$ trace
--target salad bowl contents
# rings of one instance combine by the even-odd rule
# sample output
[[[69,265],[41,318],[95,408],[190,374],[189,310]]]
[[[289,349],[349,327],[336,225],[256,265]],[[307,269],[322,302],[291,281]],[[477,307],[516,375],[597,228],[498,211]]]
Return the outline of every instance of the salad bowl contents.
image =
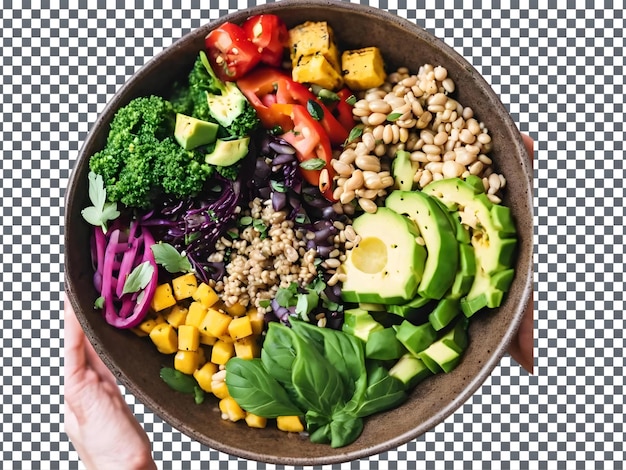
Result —
[[[67,192],[66,273],[68,294],[86,333],[106,363],[135,395],[169,423],[208,446],[246,458],[282,464],[319,464],[352,460],[394,447],[426,431],[458,408],[493,370],[515,330],[529,296],[532,250],[532,214],[530,173],[519,134],[503,106],[481,77],[461,58],[429,34],[385,12],[356,5],[319,1],[305,4],[287,1],[231,15],[189,34],[148,63],[120,90],[95,124],[82,149]]]

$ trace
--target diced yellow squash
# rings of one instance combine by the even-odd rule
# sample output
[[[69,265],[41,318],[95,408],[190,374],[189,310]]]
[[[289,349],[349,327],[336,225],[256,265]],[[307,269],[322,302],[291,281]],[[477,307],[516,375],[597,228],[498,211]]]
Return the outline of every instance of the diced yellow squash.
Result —
[[[219,408],[222,413],[222,418],[235,422],[245,418],[246,417],[246,413],[237,403],[232,397],[227,397],[220,400],[219,404]]]
[[[218,370],[218,366],[211,362],[207,362],[201,367],[192,373],[197,382],[200,387],[206,392],[212,392],[212,377]]]
[[[333,67],[326,57],[320,54],[316,54],[309,56],[302,56],[292,68],[292,76],[293,80],[300,83],[313,84],[318,85],[326,89],[335,90],[341,87],[343,83],[343,78],[339,71]]]
[[[172,280],[172,285],[175,297],[178,301],[189,298],[194,294],[197,289],[197,280],[195,274],[191,273],[188,273],[177,277]]]
[[[150,333],[150,338],[157,348],[158,351],[164,354],[172,354],[178,351],[177,331],[168,323],[160,323],[154,327]]]
[[[250,308],[247,313],[247,315],[250,319],[250,321],[252,328],[253,334],[259,335],[263,332],[265,325],[264,319],[264,315],[255,308]]]
[[[163,316],[161,313],[148,317],[137,326],[137,329],[149,335],[156,325],[166,322]]]
[[[267,419],[263,417],[261,417],[251,413],[247,413],[245,419],[246,422],[249,427],[256,428],[265,428],[267,424]]]
[[[235,354],[238,358],[245,359],[252,359],[256,357],[260,357],[260,348],[256,336],[248,336],[248,337],[238,340],[234,342]]]
[[[176,300],[173,295],[171,286],[168,282],[157,286],[153,297],[151,303],[151,307],[156,313],[176,304]]]
[[[210,346],[214,345],[218,338],[208,334],[201,331],[199,333],[199,339],[200,343],[206,345]]]
[[[220,365],[225,365],[230,358],[234,356],[234,343],[228,343],[219,339],[212,347],[211,356],[211,362]]]
[[[174,360],[174,368],[185,374],[192,374],[198,369],[199,365],[199,355],[197,351],[181,351],[179,350],[176,354]]]
[[[293,66],[297,65],[301,57],[314,55],[318,54],[326,58],[333,68],[338,71],[340,70],[339,54],[338,49],[334,41],[334,32],[328,23],[324,21],[317,22],[307,21],[289,30],[289,41],[290,55]]]
[[[207,362],[205,349],[201,347],[199,347],[196,352],[197,352],[198,356],[198,368],[202,367],[202,366]]]
[[[199,332],[198,328],[192,325],[181,325],[178,329],[178,349],[182,351],[197,351],[199,347]]]
[[[184,324],[188,313],[188,309],[178,304],[173,306],[169,312],[165,316],[165,320],[175,328],[178,328],[179,326]]]
[[[212,308],[209,308],[203,320],[199,326],[199,330],[202,332],[215,337],[223,336],[228,334],[228,328],[233,318],[227,314]]]
[[[208,308],[213,306],[219,299],[218,294],[209,285],[205,283],[201,283],[193,293],[192,298],[196,301],[201,302],[204,306]]]
[[[219,337],[218,340],[223,341],[227,343],[233,343],[236,341],[228,334],[226,334]]]
[[[230,396],[226,383],[227,382],[221,381],[223,382],[216,382],[212,383],[212,392],[217,398],[222,399]]]
[[[133,333],[139,337],[145,337],[149,335],[149,333],[140,329],[139,327],[135,327],[130,329]]]
[[[304,427],[299,417],[297,416],[280,416],[276,418],[277,422],[277,426],[280,430],[288,432],[304,432]]]
[[[233,340],[238,340],[249,336],[253,334],[252,326],[250,320],[250,319],[247,315],[235,318],[231,321],[228,327],[228,332]]]
[[[232,316],[234,317],[238,317],[245,314],[246,310],[246,307],[239,303],[235,303],[235,304],[229,307],[225,307],[226,312]]]
[[[368,47],[363,49],[344,51],[342,55],[342,68],[344,81],[347,86],[354,91],[363,90],[380,86],[384,83],[386,76],[382,54],[377,47]]]
[[[188,312],[185,320],[185,324],[194,326],[199,329],[201,329],[201,325],[205,318],[207,314],[208,309],[201,302],[195,301],[197,302],[192,302],[189,306]]]

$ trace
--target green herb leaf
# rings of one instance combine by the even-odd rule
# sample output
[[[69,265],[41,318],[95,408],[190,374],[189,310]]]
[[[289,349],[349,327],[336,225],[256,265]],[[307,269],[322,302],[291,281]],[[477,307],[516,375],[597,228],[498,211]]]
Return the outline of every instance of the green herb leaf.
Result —
[[[151,246],[151,249],[154,255],[156,263],[163,266],[169,273],[184,273],[192,271],[192,267],[188,258],[177,251],[175,247],[167,243],[160,242]]]
[[[239,220],[239,225],[243,226],[247,226],[253,223],[253,218],[249,216],[242,216]]]
[[[88,174],[89,186],[88,192],[92,206],[87,207],[81,211],[83,218],[92,225],[101,227],[106,234],[107,228],[107,221],[116,219],[121,214],[117,209],[117,203],[110,202],[106,203],[106,189],[105,189],[102,176],[91,172]]]
[[[363,420],[343,411],[338,412],[333,414],[332,421],[330,422],[331,448],[337,448],[345,446],[355,441],[361,433],[363,429]]]
[[[288,288],[279,288],[276,294],[275,298],[279,306],[289,308],[287,307],[295,306],[297,301],[296,295],[298,286],[296,282],[292,282]]]
[[[154,274],[154,267],[149,261],[145,261],[133,269],[124,282],[123,294],[132,293],[137,292],[145,288],[152,278]]]
[[[307,293],[297,295],[297,300],[295,312],[298,316],[300,318],[305,321],[309,321],[309,314],[318,306],[319,302],[319,296],[317,292],[311,289],[307,289]]]
[[[351,95],[345,99],[346,103],[352,106],[356,105],[357,99],[355,96],[356,95]]]
[[[320,158],[311,158],[313,159],[306,160],[300,163],[299,166],[304,169],[307,170],[319,170],[323,169],[326,165],[326,161]]]
[[[401,381],[389,375],[387,369],[378,361],[368,361],[367,374],[367,386],[364,394],[357,407],[353,411],[354,416],[365,417],[381,411],[387,410],[395,407],[404,401],[407,397],[404,386]]]
[[[173,368],[165,367],[161,369],[160,374],[161,379],[171,388],[182,393],[191,394],[195,394],[195,389],[198,385],[194,377],[183,373]]]
[[[352,128],[352,129],[349,134],[346,144],[348,144],[354,141],[362,136],[363,132],[363,127],[359,125]]]
[[[263,308],[266,308],[270,306],[271,302],[270,300],[260,300],[259,302],[259,306]]]
[[[400,118],[403,115],[399,113],[392,113],[387,116],[387,121],[393,122]]]
[[[277,322],[270,322],[268,328],[261,352],[261,360],[265,368],[288,392],[293,391],[292,378],[292,373],[293,363],[296,353],[293,344],[294,332],[287,326]]]
[[[314,100],[308,100],[307,103],[307,110],[313,119],[317,121],[321,121],[324,117],[324,112],[321,106]]]
[[[186,233],[185,238],[185,243],[188,245],[192,243],[192,242],[196,240],[201,236],[199,232],[194,232],[188,235]]]
[[[275,418],[279,416],[298,416],[303,414],[302,410],[295,404],[291,400],[284,388],[268,373],[260,359],[243,359],[235,357],[229,360],[226,365],[226,382],[229,393],[242,408],[249,412],[265,418]]]
[[[287,189],[284,183],[273,180],[270,180],[270,184],[273,190],[277,191],[278,192],[283,192],[283,193],[287,191]]]
[[[104,306],[104,301],[105,301],[104,297],[100,296],[94,302],[94,308],[97,309],[102,309]]]

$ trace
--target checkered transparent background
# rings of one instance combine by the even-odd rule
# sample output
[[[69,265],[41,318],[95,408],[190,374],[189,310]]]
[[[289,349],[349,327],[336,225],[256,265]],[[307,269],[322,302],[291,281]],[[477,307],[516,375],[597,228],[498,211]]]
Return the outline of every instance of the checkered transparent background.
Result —
[[[453,1],[379,0],[368,3],[408,18],[440,37],[468,59],[493,86],[519,126],[536,140],[535,167],[535,376],[530,376],[506,356],[478,392],[447,420],[422,437],[390,452],[336,467],[347,468],[622,468],[624,460],[624,283],[623,279],[624,1]],[[3,235],[2,278],[2,468],[83,468],[63,431],[62,364],[63,196],[71,168],[89,128],[114,92],[149,58],[192,29],[229,12],[255,3],[241,0],[215,1],[60,2],[4,0],[0,9],[2,45],[2,217]],[[205,448],[165,424],[123,389],[127,401],[153,441],[153,454],[160,468],[273,468],[269,465],[245,461]]]

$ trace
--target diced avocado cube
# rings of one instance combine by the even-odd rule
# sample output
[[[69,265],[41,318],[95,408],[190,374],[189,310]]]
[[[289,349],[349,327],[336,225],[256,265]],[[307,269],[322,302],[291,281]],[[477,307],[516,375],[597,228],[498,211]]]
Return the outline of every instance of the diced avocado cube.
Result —
[[[400,325],[396,327],[396,337],[406,348],[410,352],[415,355],[427,348],[437,339],[437,333],[429,322],[417,326],[405,320]]]
[[[410,389],[427,377],[431,376],[432,372],[422,360],[409,353],[403,355],[393,367],[389,371],[389,375],[396,378],[405,384],[406,389]]]

